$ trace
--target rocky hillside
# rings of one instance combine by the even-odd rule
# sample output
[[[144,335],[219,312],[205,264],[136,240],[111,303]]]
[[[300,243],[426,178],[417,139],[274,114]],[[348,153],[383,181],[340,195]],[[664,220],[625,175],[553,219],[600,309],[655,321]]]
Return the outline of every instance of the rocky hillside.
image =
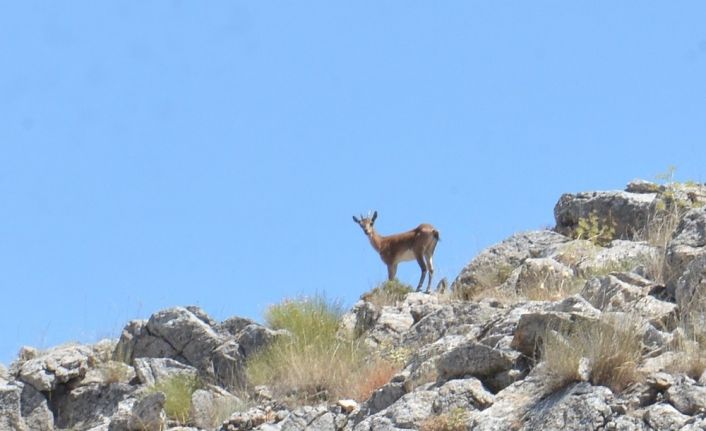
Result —
[[[706,331],[704,323],[706,272],[706,184],[655,184],[636,180],[623,191],[579,193],[562,195],[554,209],[555,229],[519,233],[479,253],[446,289],[432,294],[410,293],[382,301],[368,293],[341,320],[340,337],[350,336],[371,355],[382,355],[396,366],[361,399],[339,399],[322,389],[317,398],[296,398],[296,389],[287,393],[250,382],[247,367],[251,359],[279,339],[292,336],[285,329],[277,331],[238,316],[218,323],[197,307],[176,307],[157,312],[148,319],[128,322],[119,339],[91,345],[68,345],[41,351],[25,346],[8,369],[0,369],[0,430],[250,430],[490,430],[706,430]],[[174,410],[177,394],[186,394],[185,411]]]

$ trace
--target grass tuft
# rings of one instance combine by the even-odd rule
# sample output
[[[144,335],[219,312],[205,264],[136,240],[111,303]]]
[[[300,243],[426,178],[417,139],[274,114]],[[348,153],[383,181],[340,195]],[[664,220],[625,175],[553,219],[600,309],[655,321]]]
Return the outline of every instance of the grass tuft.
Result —
[[[604,315],[596,322],[582,322],[570,328],[561,328],[557,331],[548,331],[543,338],[542,357],[546,363],[548,372],[553,380],[553,386],[558,389],[571,382],[587,378],[593,384],[607,386],[618,393],[631,384],[640,381],[642,377],[637,369],[642,357],[642,339],[640,329],[640,322],[637,318],[627,315]],[[584,376],[581,370],[584,366],[588,375]]]
[[[147,393],[164,392],[166,399],[164,408],[165,412],[169,418],[176,421],[181,424],[185,424],[188,422],[190,415],[192,395],[198,389],[202,387],[202,383],[198,377],[192,374],[186,373],[180,373],[158,382],[149,388]]]
[[[278,338],[269,346],[249,360],[247,366],[247,376],[252,385],[267,385],[278,399],[286,399],[296,404],[351,397],[352,389],[361,378],[370,380],[370,377],[361,377],[369,373],[368,353],[359,340],[341,338],[338,334],[342,313],[340,305],[335,302],[328,301],[322,296],[284,301],[269,308],[266,312],[265,320],[272,328],[287,330],[290,335]]]
[[[393,306],[404,300],[409,293],[413,292],[413,288],[409,285],[395,279],[390,281],[385,281],[363,296],[363,299],[378,307],[387,306]]]

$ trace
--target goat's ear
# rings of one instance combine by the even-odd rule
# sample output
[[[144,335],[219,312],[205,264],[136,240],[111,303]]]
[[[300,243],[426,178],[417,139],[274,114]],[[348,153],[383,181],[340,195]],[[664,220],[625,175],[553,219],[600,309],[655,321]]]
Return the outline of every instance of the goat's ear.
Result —
[[[354,221],[355,222],[358,224],[360,224],[360,222],[355,216],[352,217]]]
[[[377,215],[377,211],[375,211],[372,217],[372,218],[371,222],[374,223],[376,219],[378,214]]]

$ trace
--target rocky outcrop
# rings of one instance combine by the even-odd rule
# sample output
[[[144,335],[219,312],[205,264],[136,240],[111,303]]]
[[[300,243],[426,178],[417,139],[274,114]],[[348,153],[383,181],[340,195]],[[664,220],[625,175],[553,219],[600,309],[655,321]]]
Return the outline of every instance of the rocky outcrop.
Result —
[[[398,366],[362,400],[321,399],[308,405],[290,402],[296,393],[285,393],[277,400],[273,388],[250,386],[245,369],[248,360],[279,337],[292,336],[238,316],[218,322],[198,307],[176,307],[156,312],[147,319],[128,322],[119,340],[90,345],[66,345],[43,351],[25,347],[9,369],[0,366],[0,431],[64,429],[106,431],[171,430],[274,431],[315,430],[360,431],[431,429],[516,430],[694,430],[706,428],[706,347],[702,331],[706,298],[706,213],[699,205],[706,200],[706,185],[661,185],[635,181],[625,191],[566,194],[555,206],[556,229],[519,233],[481,252],[458,274],[450,293],[411,293],[387,305],[371,302],[366,294],[344,315],[339,336],[357,335],[357,341],[380,357],[390,355]],[[667,246],[641,241],[641,234],[665,207],[682,217]],[[610,225],[616,238],[604,241],[574,239],[579,220],[592,217]],[[182,400],[189,408],[176,420],[164,385],[179,380],[198,382]],[[615,334],[622,335],[596,358],[591,349]],[[627,345],[636,346],[637,355],[618,362]],[[658,280],[653,270],[660,264],[667,277]],[[562,354],[551,359],[552,342]]]

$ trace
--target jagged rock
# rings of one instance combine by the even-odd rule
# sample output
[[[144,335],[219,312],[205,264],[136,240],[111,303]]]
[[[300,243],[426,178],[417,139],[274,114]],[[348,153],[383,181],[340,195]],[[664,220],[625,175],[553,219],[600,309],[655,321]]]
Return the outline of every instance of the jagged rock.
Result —
[[[55,348],[26,361],[20,366],[18,380],[31,385],[39,391],[47,392],[55,390],[59,384],[64,384],[72,380],[84,377],[88,369],[94,362],[93,351],[89,347],[81,345],[68,345]]]
[[[229,341],[218,347],[213,353],[211,358],[212,362],[212,371],[215,379],[215,383],[227,389],[232,390],[238,389],[244,387],[246,383],[245,370],[245,359],[242,355],[238,344],[233,341]]]
[[[314,407],[308,406],[300,407],[294,410],[281,422],[280,427],[281,431],[302,431],[306,430],[319,431],[330,431],[338,429],[336,425],[337,421],[336,415],[328,410],[325,405]]]
[[[569,238],[551,231],[546,230],[542,231],[533,231],[516,234],[505,240],[483,251],[465,267],[452,284],[452,290],[463,293],[468,299],[481,290],[498,286],[505,282],[515,268],[519,267],[526,259],[534,257],[547,257],[542,254],[548,249],[569,240]]]
[[[629,182],[625,190],[626,192],[642,194],[648,194],[659,193],[663,192],[666,188],[665,186],[652,182],[640,179],[636,179]]]
[[[108,425],[110,419],[116,412],[120,402],[133,393],[134,388],[126,384],[116,383],[107,385],[93,384],[76,388],[68,393],[53,400],[54,410],[57,414],[55,421],[56,426],[63,428],[87,429],[102,425]]]
[[[499,289],[508,291],[514,294],[524,295],[528,292],[538,292],[545,291],[549,296],[551,291],[557,291],[560,289],[567,289],[569,284],[573,281],[574,277],[573,269],[551,258],[543,257],[541,258],[528,258],[512,273],[510,277]]]
[[[618,240],[613,240],[605,247],[597,247],[594,254],[582,260],[576,264],[575,269],[579,275],[583,275],[587,277],[597,274],[604,274],[607,272],[618,272],[635,271],[648,265],[657,260],[661,250],[645,242]]]
[[[470,341],[459,346],[441,356],[437,362],[437,369],[439,376],[442,380],[448,380],[465,376],[473,376],[483,379],[513,368],[517,363],[520,357],[519,352],[512,350],[504,350],[496,349],[474,341]]]
[[[4,384],[0,384],[0,431],[24,431],[28,430],[21,416],[21,389],[17,386]]]
[[[143,384],[149,386],[166,379],[177,374],[186,374],[197,375],[198,371],[193,367],[181,363],[175,360],[167,358],[136,358],[134,361],[136,374],[139,381]]]
[[[407,393],[408,386],[404,382],[396,381],[392,381],[375,390],[368,400],[362,405],[358,417],[360,420],[367,415],[375,414],[387,408]]]
[[[621,415],[613,418],[605,425],[605,431],[652,431],[652,429],[647,427],[644,421],[640,418],[625,415]]]
[[[1,364],[0,365],[0,384],[2,384],[6,383],[9,378],[7,370],[5,366]]]
[[[427,391],[421,390],[406,394],[386,409],[367,417],[363,420],[355,425],[353,431],[382,430],[416,429],[419,423],[432,414],[432,405],[437,395],[432,391]]]
[[[676,288],[675,283],[682,275],[691,261],[706,254],[706,207],[691,209],[683,216],[672,237],[667,247],[664,271],[667,276],[668,287],[673,291]]]
[[[482,410],[492,405],[495,398],[492,393],[486,390],[480,380],[473,378],[451,380],[442,385],[437,391],[438,395],[434,400],[432,404],[432,409],[434,414],[440,414],[448,412],[454,409],[459,408],[466,410]]]
[[[413,349],[428,345],[448,335],[464,335],[470,337],[477,337],[487,330],[488,323],[497,320],[506,311],[498,306],[493,306],[486,303],[475,303],[462,301],[446,304],[437,310],[425,316],[410,328],[402,337],[402,344]],[[454,325],[449,325],[448,322],[454,322]]]
[[[164,411],[164,407],[166,400],[165,394],[161,392],[156,392],[147,395],[138,401],[133,406],[131,416],[128,424],[129,430],[140,431],[162,431],[166,422],[166,415]]]
[[[165,340],[157,336],[152,335],[148,329],[146,320],[135,320],[128,323],[122,332],[113,355],[114,360],[121,361],[132,365],[134,358],[144,357],[153,358],[173,358],[178,356],[177,351]]]
[[[677,304],[682,311],[683,309],[685,315],[691,310],[701,311],[703,304],[706,303],[706,253],[704,255],[693,259],[686,267],[682,275],[677,281],[675,289],[675,296]]]
[[[244,357],[247,358],[253,355],[276,339],[279,336],[283,335],[285,331],[275,331],[258,324],[254,323],[245,327],[237,333],[236,340]]]
[[[517,326],[511,346],[516,350],[528,356],[534,356],[540,344],[541,338],[546,334],[548,330],[569,330],[575,325],[598,320],[594,317],[576,313],[550,312],[541,312],[537,313],[528,313],[521,316]]]
[[[98,364],[94,367],[89,369],[81,380],[76,384],[81,385],[117,383],[130,383],[136,376],[135,369],[131,366],[120,361],[108,360],[108,361]]]
[[[681,413],[672,406],[668,404],[658,403],[644,409],[643,420],[651,429],[658,430],[673,431],[680,430],[690,417]]]
[[[666,393],[666,400],[680,412],[686,415],[692,416],[698,413],[702,413],[706,412],[706,387],[694,384],[690,379],[680,379],[679,383],[670,386]]]
[[[208,372],[213,368],[210,359],[210,354],[225,341],[214,329],[205,322],[201,313],[195,313],[185,308],[175,307],[154,313],[148,321],[146,327],[150,334],[162,338],[176,353],[178,359],[202,371]],[[135,351],[135,357],[147,356]]]
[[[212,387],[207,390],[203,389],[198,389],[192,394],[190,416],[190,420],[192,425],[202,429],[212,429],[216,428],[221,424],[214,422],[218,416],[224,413],[230,414],[237,410],[238,406],[243,403],[237,397],[217,387]]]
[[[348,399],[344,399],[346,400],[338,400],[336,404],[340,407],[343,412],[349,414],[359,408],[359,404],[354,400]]]
[[[636,286],[620,279],[620,274],[614,274],[591,279],[587,282],[581,292],[581,296],[588,300],[593,306],[603,311],[633,312],[643,317],[657,327],[673,329],[675,321],[676,305],[668,302],[659,300],[649,295],[651,285]]]
[[[527,415],[528,419],[522,426],[521,430],[539,430],[552,431],[575,430],[603,430],[612,413],[609,404],[613,397],[612,393],[608,388],[601,386],[592,386],[588,383],[582,382],[570,386],[547,397],[531,409]]]
[[[223,431],[244,431],[253,429],[264,425],[264,424],[281,421],[290,415],[288,411],[274,411],[269,407],[255,407],[243,412],[236,412],[231,415],[229,419],[225,421],[220,429]]]
[[[469,427],[475,431],[496,431],[516,429],[517,425],[521,424],[530,409],[552,392],[552,387],[547,384],[546,371],[543,364],[540,364],[525,378],[512,384],[495,395],[495,400],[493,404],[482,411],[471,412],[469,416]]]
[[[574,194],[565,194],[561,196],[554,209],[556,224],[555,230],[567,236],[573,236],[576,229],[581,219],[588,219],[592,213],[596,214],[601,222],[613,226],[615,238],[624,239],[633,239],[636,233],[644,229],[655,209],[657,195],[653,193],[646,194],[642,193],[634,193],[619,191],[605,191],[603,192],[586,192]]]
[[[48,401],[46,397],[29,384],[25,384],[22,389],[21,396],[21,414],[28,428],[33,431],[50,431],[54,430],[54,417],[52,412],[49,407]]]

